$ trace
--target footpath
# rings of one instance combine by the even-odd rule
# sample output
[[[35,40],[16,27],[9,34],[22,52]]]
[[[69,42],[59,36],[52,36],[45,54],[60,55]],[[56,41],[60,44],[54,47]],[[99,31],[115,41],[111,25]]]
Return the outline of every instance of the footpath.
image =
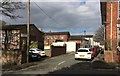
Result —
[[[106,63],[104,60],[104,55],[101,51],[96,58],[92,61],[93,65],[94,65],[93,68],[104,69],[115,69],[119,71],[120,73],[120,64],[115,63],[117,64],[113,63]],[[102,66],[97,66],[100,65]]]

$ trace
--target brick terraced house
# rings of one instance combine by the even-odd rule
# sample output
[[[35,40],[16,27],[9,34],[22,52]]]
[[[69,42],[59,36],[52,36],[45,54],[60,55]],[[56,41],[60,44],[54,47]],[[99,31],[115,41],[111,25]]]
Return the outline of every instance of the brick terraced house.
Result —
[[[105,46],[106,44],[106,50],[108,51],[105,51],[105,60],[108,62],[120,62],[118,53],[117,48],[117,46],[120,46],[120,1],[118,0],[113,0],[111,1],[109,0],[105,2],[106,1],[101,0],[100,4],[101,6],[101,11],[102,23],[105,27],[106,28],[105,31],[105,36],[106,42]]]

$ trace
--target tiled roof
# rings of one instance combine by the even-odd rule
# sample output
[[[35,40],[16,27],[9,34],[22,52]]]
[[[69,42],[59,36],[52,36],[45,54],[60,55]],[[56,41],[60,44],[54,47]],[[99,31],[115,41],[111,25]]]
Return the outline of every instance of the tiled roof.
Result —
[[[92,35],[71,35],[70,38],[70,40],[80,40],[86,38],[92,38],[94,36]]]
[[[19,27],[25,27],[26,26],[27,28],[27,24],[14,24],[12,25],[6,25],[2,26],[2,29],[12,29],[10,30],[15,29],[22,29]],[[36,26],[34,24],[30,24],[30,26]]]
[[[70,35],[70,40],[79,40],[83,39],[81,36],[77,35],[72,35],[71,37]]]
[[[92,38],[94,36],[92,35],[80,35],[81,37]]]
[[[3,30],[7,29],[12,30],[27,30],[26,27],[27,29],[27,24],[14,24],[12,25],[6,25],[2,26],[2,27]],[[43,33],[45,32],[39,31],[39,29],[33,24],[28,25],[31,27],[32,27],[32,26],[36,28],[39,32]]]
[[[48,32],[44,34],[48,35],[70,35],[70,33],[68,32]]]

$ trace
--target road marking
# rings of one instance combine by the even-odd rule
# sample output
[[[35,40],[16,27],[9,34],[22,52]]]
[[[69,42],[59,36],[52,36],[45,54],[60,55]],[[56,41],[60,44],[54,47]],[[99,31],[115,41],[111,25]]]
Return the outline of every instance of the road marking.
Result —
[[[57,65],[60,65],[66,62],[64,61],[61,62]]]
[[[59,63],[57,64],[59,65],[55,66],[56,67],[52,69],[56,70],[58,66],[66,62],[67,61],[63,61]]]

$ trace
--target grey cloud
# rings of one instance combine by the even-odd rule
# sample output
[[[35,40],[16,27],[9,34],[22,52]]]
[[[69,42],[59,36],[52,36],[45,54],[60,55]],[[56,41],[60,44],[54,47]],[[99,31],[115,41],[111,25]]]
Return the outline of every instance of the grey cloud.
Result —
[[[99,2],[86,2],[86,3],[82,5],[78,2],[35,2],[53,19],[48,18],[39,8],[39,7],[36,6],[35,3],[32,2],[31,5],[31,23],[33,23],[37,25],[37,27],[41,27],[44,31],[54,30],[52,31],[70,31],[72,33],[79,33],[83,31],[85,29],[86,29],[90,32],[94,32],[95,31],[97,27],[101,25],[100,21],[100,17]],[[10,20],[6,18],[3,18],[7,21],[12,24],[13,23],[17,24],[18,23],[26,23],[27,11],[25,10],[22,12],[18,12],[24,16],[24,18],[23,19],[15,20],[17,21]]]

